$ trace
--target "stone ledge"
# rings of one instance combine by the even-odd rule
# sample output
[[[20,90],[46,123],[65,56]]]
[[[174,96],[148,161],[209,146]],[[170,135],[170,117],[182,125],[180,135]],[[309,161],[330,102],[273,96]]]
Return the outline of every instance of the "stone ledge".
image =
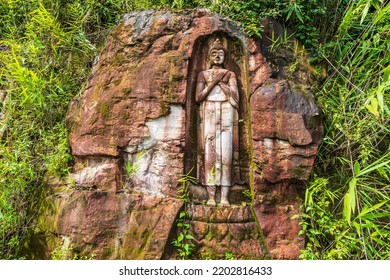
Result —
[[[203,222],[195,221],[191,221],[191,231],[194,235],[194,238],[198,241],[205,239],[209,241],[216,239],[216,240],[220,241],[224,240],[228,243],[233,240],[239,241],[248,240],[258,240],[260,236],[259,231],[258,225],[254,222],[238,223],[218,223],[218,224]]]
[[[252,215],[251,211],[250,206],[239,206],[234,205],[230,207],[215,207],[203,205],[191,205],[189,209],[190,217],[191,220],[196,221],[210,223],[242,223],[251,222],[255,221]]]
[[[256,222],[236,223],[211,223],[195,221],[192,221],[190,225],[190,234],[192,234],[195,240],[198,249],[196,253],[201,259],[224,259],[226,253],[229,252],[233,255],[235,259],[262,259],[269,258],[267,248],[261,235],[259,226]]]

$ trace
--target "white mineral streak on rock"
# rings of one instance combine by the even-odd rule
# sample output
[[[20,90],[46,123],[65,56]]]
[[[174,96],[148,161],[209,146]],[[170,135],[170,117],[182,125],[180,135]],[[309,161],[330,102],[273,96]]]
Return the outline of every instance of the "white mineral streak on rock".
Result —
[[[129,159],[137,170],[131,179],[132,187],[135,190],[159,197],[163,197],[162,189],[168,182],[166,167],[169,166],[170,161],[168,153],[164,148],[165,147],[164,142],[175,140],[180,140],[182,133],[182,128],[184,120],[184,111],[180,105],[170,105],[170,114],[147,122],[146,124],[149,130],[150,137],[146,139],[135,149],[140,152],[136,154],[129,155]],[[134,148],[129,146],[126,150],[129,151],[134,151]]]
[[[157,142],[162,141],[164,142],[177,139],[180,140],[181,135],[182,131],[182,127],[184,118],[184,111],[182,107],[178,105],[170,105],[170,115],[162,117],[146,122],[146,127],[147,125],[149,131],[150,137],[144,140],[142,144],[139,146],[138,150],[147,150],[151,148],[157,144]]]
[[[268,151],[271,151],[273,147],[273,139],[268,138],[263,138],[265,139],[263,141],[264,145]]]
[[[160,150],[152,151],[154,150],[149,150],[140,158],[134,163],[137,167],[137,171],[131,179],[133,185],[133,189],[147,194],[159,197],[163,197],[162,189],[164,186],[164,170],[167,164],[168,159],[164,151]]]
[[[254,55],[250,55],[248,58],[249,70],[251,71],[255,71],[259,66],[256,60],[256,57]]]
[[[80,170],[76,173],[72,173],[71,175],[73,179],[75,184],[79,186],[91,187],[97,184],[101,178],[106,177],[106,174],[111,172],[115,168],[115,164],[113,163],[98,163],[95,165],[86,167]]]

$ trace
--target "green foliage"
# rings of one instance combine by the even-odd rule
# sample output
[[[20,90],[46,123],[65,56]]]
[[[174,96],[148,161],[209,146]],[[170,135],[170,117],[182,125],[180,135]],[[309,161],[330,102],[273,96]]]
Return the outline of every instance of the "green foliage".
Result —
[[[248,190],[245,190],[242,192],[244,196],[252,201],[253,199],[253,194],[250,190],[246,189]]]
[[[192,169],[186,174],[180,174],[179,177],[180,177],[179,182],[182,186],[178,189],[179,197],[184,203],[184,210],[180,212],[178,217],[176,223],[178,229],[178,233],[177,238],[172,241],[172,243],[177,250],[179,254],[182,259],[189,259],[195,247],[195,244],[193,244],[193,236],[189,233],[190,227],[189,219],[190,215],[186,208],[189,201],[189,192],[188,188],[190,183],[195,183],[195,178],[191,176]]]
[[[54,260],[69,260],[73,259],[73,255],[72,250],[73,252],[73,247],[69,238],[64,236],[62,244],[60,244],[55,248],[52,250],[51,255],[51,259]]]
[[[126,162],[125,167],[127,177],[128,181],[130,179],[139,171],[140,167],[140,162],[139,162],[142,157],[146,155],[147,154],[143,151],[142,151],[138,153],[134,161],[135,162],[132,162],[129,160]]]
[[[196,178],[190,175],[193,169],[193,168],[186,174],[180,174],[179,177],[180,177],[178,181],[181,185],[181,186],[178,190],[178,194],[180,195],[176,196],[181,199],[184,203],[188,203],[189,201],[189,184],[196,184]]]
[[[213,0],[211,1],[197,1],[202,6],[206,6],[210,8],[213,12],[219,13],[228,17],[238,22],[242,23],[244,29],[248,35],[260,35],[261,27],[261,18],[260,14],[262,7],[262,1],[251,0],[245,1],[223,0]]]
[[[267,19],[272,18],[284,24],[292,30],[296,37],[302,41],[309,50],[314,51],[318,48],[318,43],[323,43],[334,33],[340,19],[340,16],[343,12],[347,4],[347,0],[297,0],[293,1],[289,0],[249,0],[245,1],[225,0],[199,0],[186,2],[194,2],[195,6],[200,7],[207,7],[212,11],[226,16],[234,20],[242,23],[244,28],[248,35],[260,35],[262,27],[260,23]]]
[[[307,239],[306,248],[301,256],[303,259],[348,259],[357,249],[355,242],[359,239],[354,235],[352,236],[348,234],[348,226],[345,220],[341,219],[332,213],[332,207],[336,201],[340,200],[340,193],[329,188],[327,179],[323,178],[315,178],[317,179],[310,183],[310,187],[306,191],[306,200],[305,200],[301,234],[305,234]],[[351,239],[355,241],[350,243]]]
[[[102,5],[102,1],[66,1],[10,0],[0,2],[0,116],[0,241],[0,259],[17,258],[20,249],[25,241],[39,208],[40,197],[45,187],[44,176],[62,176],[68,174],[68,163],[71,159],[67,142],[67,131],[63,122],[69,101],[77,93],[88,76],[91,62],[96,53],[96,46],[87,37],[94,39],[108,27],[113,25],[120,16],[118,11]],[[116,19],[107,15],[108,12],[116,15]]]
[[[172,243],[177,250],[182,260],[183,259],[189,259],[195,247],[195,243],[194,245],[192,241],[194,239],[193,236],[189,233],[190,225],[188,221],[189,215],[188,211],[184,211],[180,212],[179,217],[176,222],[179,232],[177,238],[172,241]]]
[[[226,251],[225,254],[225,260],[235,260],[233,253],[230,251]]]
[[[62,243],[58,244],[58,246],[52,250],[51,254],[50,255],[52,260],[93,260],[96,256],[93,254],[89,256],[81,256],[78,254],[74,252],[73,246],[69,237],[65,236],[63,237],[62,238]]]
[[[303,233],[307,235],[308,243],[302,257],[320,259],[388,259],[390,250],[389,242],[390,230],[388,226],[390,220],[389,193],[390,186],[389,173],[390,169],[389,128],[390,112],[388,107],[390,87],[389,72],[390,55],[389,50],[390,38],[389,34],[390,12],[390,5],[384,1],[351,1],[341,21],[334,39],[321,48],[321,53],[329,65],[328,75],[317,95],[324,112],[326,133],[315,171],[319,178],[312,182],[306,195],[307,199],[303,224]]]
[[[289,1],[283,0],[278,0],[276,1],[264,1],[267,8],[263,13],[264,16],[271,16],[285,24],[294,31],[296,37],[302,41],[307,48],[311,49],[312,47],[316,47],[319,42],[321,24],[323,24],[324,16],[330,16],[330,13],[326,13],[328,8],[331,8],[334,1],[304,0]]]

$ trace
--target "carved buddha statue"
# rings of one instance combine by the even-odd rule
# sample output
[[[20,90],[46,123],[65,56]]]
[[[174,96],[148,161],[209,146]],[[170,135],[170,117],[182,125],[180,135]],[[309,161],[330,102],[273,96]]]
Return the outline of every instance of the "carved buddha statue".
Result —
[[[230,206],[228,199],[229,189],[232,185],[233,143],[235,124],[238,117],[238,105],[239,97],[237,85],[237,81],[235,73],[224,68],[224,64],[227,52],[221,43],[217,38],[209,50],[210,69],[199,72],[197,79],[196,96],[196,101],[199,105],[199,133],[198,137],[199,145],[202,151],[200,154],[202,168],[198,168],[198,182],[206,186],[208,194],[208,198],[207,205],[212,206],[216,205],[215,197],[216,187],[221,187],[221,206]]]

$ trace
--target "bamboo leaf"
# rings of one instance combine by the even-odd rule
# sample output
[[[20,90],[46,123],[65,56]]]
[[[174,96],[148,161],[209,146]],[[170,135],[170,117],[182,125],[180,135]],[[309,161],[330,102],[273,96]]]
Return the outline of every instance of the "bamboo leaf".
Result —
[[[381,159],[382,161],[384,157],[383,157],[378,160],[361,171],[358,177],[360,177],[377,169],[387,165],[390,163],[390,160],[380,163]]]
[[[293,9],[290,8],[288,11],[288,13],[286,17],[286,21],[288,21],[291,16],[293,12]]]
[[[385,14],[390,8],[390,3],[388,3],[384,8],[380,10],[380,11],[373,21],[373,25],[377,24],[382,18]]]
[[[372,113],[374,116],[379,117],[378,107],[379,103],[377,99],[378,98],[372,97],[370,99],[370,104],[367,104],[366,107],[370,113]]]
[[[357,176],[360,172],[360,165],[358,161],[357,160],[354,164],[354,168],[355,176]]]
[[[356,198],[355,194],[356,188],[357,179],[356,178],[352,178],[349,183],[349,188],[347,192],[344,197],[344,201],[343,216],[350,225],[351,219],[351,214],[355,212],[356,204]]]
[[[363,207],[362,211],[360,213],[357,217],[364,219],[364,218],[367,214],[372,212],[378,209],[390,201],[387,200],[382,202],[381,202],[369,208],[365,207]]]
[[[343,215],[344,219],[348,222],[349,225],[350,223],[351,218],[351,214],[350,207],[351,209],[349,202],[350,201],[349,197],[349,193],[347,193],[344,197],[344,202]]]
[[[384,71],[384,75],[383,82],[385,83],[389,81],[390,81],[390,64],[382,71]],[[389,7],[390,9],[390,4],[388,5]]]
[[[361,232],[361,228],[360,224],[355,221],[352,223],[356,230],[356,231],[359,235],[360,237]]]
[[[383,94],[385,89],[383,88],[385,87],[384,84],[380,84],[382,85],[379,85],[376,91],[376,92],[378,103],[381,113],[383,113],[384,109],[384,98]]]
[[[361,19],[360,24],[362,24],[364,20],[368,13],[369,9],[371,5],[371,0],[367,1],[367,2],[362,12],[362,16]]]
[[[305,192],[305,199],[304,206],[306,207],[308,204],[309,203],[311,204],[312,201],[311,192],[309,192],[309,188],[307,188]],[[306,211],[308,211],[307,209]]]
[[[357,180],[358,179],[354,178],[349,182],[349,189],[350,197],[349,195],[351,211],[353,213],[355,213],[356,205],[356,197],[355,192],[356,194],[356,186]]]

